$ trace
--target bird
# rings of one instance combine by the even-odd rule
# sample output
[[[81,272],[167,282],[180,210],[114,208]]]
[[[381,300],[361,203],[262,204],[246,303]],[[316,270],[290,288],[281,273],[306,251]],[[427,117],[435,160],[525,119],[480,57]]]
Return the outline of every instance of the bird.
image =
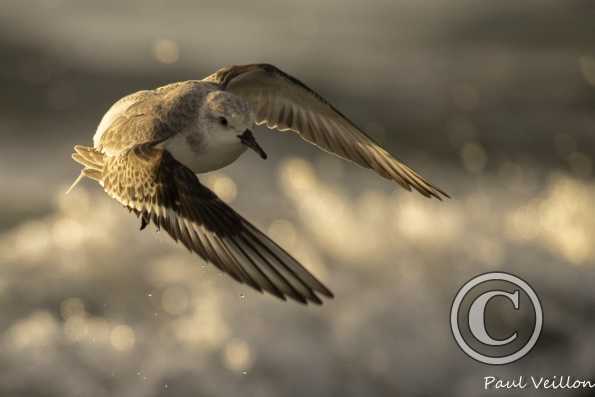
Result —
[[[426,197],[441,200],[450,196],[394,157],[324,98],[301,81],[273,65],[260,63],[224,67],[203,79],[177,82],[149,90],[142,90],[126,96],[114,103],[102,118],[93,137],[93,146],[75,145],[72,159],[84,167],[68,192],[84,177],[97,181],[106,193],[140,218],[142,231],[150,223],[166,231],[169,236],[240,283],[245,284],[260,292],[267,292],[283,300],[291,299],[303,304],[322,304],[322,299],[334,298],[333,293],[289,253],[223,201],[199,180],[198,175],[222,168],[234,162],[248,149],[255,151],[263,160],[268,155],[253,136],[254,125],[264,125],[272,130],[292,132],[325,151],[369,169],[410,191],[414,189]]]

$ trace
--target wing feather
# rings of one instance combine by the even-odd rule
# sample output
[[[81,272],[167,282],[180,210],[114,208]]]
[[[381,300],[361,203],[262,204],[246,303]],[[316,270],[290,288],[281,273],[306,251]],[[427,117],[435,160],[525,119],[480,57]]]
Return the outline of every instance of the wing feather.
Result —
[[[115,156],[105,156],[101,184],[109,195],[145,219],[166,231],[175,241],[179,241],[187,248],[212,263],[240,283],[245,283],[259,291],[266,291],[283,300],[290,298],[302,303],[323,303],[318,295],[333,297],[329,290],[288,253],[226,204],[200,182],[194,173],[174,159],[167,151],[156,147],[156,142],[137,145]]]
[[[251,103],[255,110],[257,124],[281,131],[292,131],[298,133],[302,138],[326,151],[375,171],[382,176],[393,180],[408,190],[413,188],[425,196],[440,199],[449,196],[444,191],[432,184],[386,151],[362,130],[317,93],[295,78],[285,73],[274,66],[266,64],[235,65],[222,69],[203,80],[219,84],[222,88],[241,96]]]

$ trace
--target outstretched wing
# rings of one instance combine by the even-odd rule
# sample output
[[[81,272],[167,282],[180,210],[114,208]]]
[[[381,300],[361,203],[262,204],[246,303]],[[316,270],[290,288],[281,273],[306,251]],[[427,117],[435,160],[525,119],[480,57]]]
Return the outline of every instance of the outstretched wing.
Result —
[[[266,291],[284,300],[289,297],[302,303],[322,303],[316,292],[330,298],[334,296],[328,289],[283,249],[222,201],[210,190],[201,183],[193,172],[174,159],[167,151],[155,147],[154,142],[136,146],[114,157],[106,157],[100,182],[109,195],[164,230],[176,241],[180,241],[189,249],[209,261],[241,283],[245,283],[260,291]]]
[[[382,176],[395,181],[408,190],[415,189],[425,196],[438,198],[449,197],[446,193],[429,182],[406,165],[396,159],[376,143],[364,132],[323,98],[299,80],[268,64],[254,64],[227,67],[204,79],[218,84],[224,89],[243,97],[252,104],[256,111],[257,124],[264,124],[269,128],[282,131],[290,130],[296,132],[304,139],[331,153],[355,162],[360,165],[374,170]]]

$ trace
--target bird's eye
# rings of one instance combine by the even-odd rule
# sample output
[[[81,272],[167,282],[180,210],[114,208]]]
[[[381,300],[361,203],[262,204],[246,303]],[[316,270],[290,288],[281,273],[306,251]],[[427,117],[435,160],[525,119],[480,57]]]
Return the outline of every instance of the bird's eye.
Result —
[[[223,126],[227,126],[228,124],[228,122],[226,118],[224,117],[220,117],[219,119],[219,123]]]

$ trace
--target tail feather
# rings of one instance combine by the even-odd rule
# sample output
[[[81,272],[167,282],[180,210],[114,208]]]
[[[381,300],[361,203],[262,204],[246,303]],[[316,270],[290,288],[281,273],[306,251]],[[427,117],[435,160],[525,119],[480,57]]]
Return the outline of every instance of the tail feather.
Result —
[[[94,169],[89,169],[87,168],[82,170],[82,174],[87,177],[96,181],[100,183],[102,183],[103,174],[102,171]]]
[[[80,174],[67,191],[66,194],[70,193],[77,184],[85,177],[92,179],[101,183],[103,171],[104,159],[104,155],[94,148],[80,145],[74,146],[75,153],[71,154],[74,161],[84,166],[84,167]]]
[[[65,193],[65,194],[69,194],[80,181],[82,180],[85,175],[84,174],[82,170],[79,175],[76,179],[67,190]]]
[[[91,166],[95,166],[100,168],[103,167],[104,159],[104,155],[93,147],[89,147],[80,145],[76,145],[74,148],[73,158],[77,157],[76,161],[83,165],[87,167]]]

